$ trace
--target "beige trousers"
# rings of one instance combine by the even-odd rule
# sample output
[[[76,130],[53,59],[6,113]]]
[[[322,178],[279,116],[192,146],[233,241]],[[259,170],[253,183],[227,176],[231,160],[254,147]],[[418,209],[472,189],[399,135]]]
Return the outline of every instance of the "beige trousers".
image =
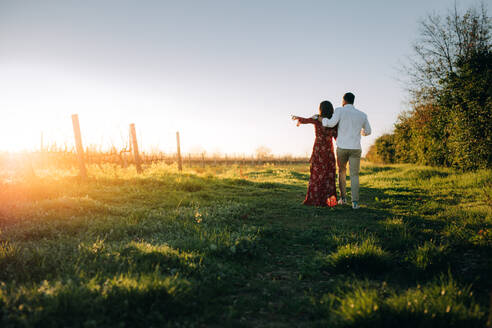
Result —
[[[358,202],[359,200],[359,175],[360,167],[361,149],[347,149],[337,148],[337,160],[339,171],[339,186],[340,190],[341,198],[346,199],[346,170],[347,162],[349,162],[350,173],[351,189],[351,200]]]

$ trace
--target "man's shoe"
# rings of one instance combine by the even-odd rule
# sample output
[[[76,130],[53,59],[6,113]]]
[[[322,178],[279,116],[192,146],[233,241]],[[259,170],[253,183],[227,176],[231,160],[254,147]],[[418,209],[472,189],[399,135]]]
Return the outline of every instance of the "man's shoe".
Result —
[[[347,203],[346,199],[345,198],[341,198],[338,200],[338,204],[341,205],[346,205]]]
[[[355,210],[360,208],[361,207],[357,204],[359,203],[355,201],[353,202],[352,203],[352,208]]]

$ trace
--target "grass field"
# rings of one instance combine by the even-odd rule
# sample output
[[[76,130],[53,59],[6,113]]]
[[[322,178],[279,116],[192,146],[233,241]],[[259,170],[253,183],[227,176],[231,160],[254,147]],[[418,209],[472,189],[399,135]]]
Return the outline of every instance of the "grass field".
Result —
[[[148,167],[142,175],[134,174],[134,168],[123,169],[109,165],[90,167],[90,181],[81,184],[71,171],[36,171],[37,177],[0,176],[0,327],[193,327],[197,326],[278,327],[484,327],[488,319],[492,284],[492,171],[461,173],[452,170],[408,165],[380,166],[364,164],[361,174],[361,209],[355,212],[347,205],[332,209],[301,206],[309,176],[308,165],[198,168],[179,174],[174,166],[158,165]]]

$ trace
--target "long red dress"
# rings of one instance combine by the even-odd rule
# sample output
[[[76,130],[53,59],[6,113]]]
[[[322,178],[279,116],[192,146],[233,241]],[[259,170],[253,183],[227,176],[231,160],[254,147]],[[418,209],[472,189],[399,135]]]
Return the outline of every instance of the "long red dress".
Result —
[[[333,128],[325,128],[320,121],[309,118],[299,118],[299,124],[314,124],[316,136],[310,161],[310,178],[306,197],[303,204],[307,205],[322,206],[328,206],[327,200],[334,195],[336,201],[336,165],[332,139],[337,137],[337,127]]]

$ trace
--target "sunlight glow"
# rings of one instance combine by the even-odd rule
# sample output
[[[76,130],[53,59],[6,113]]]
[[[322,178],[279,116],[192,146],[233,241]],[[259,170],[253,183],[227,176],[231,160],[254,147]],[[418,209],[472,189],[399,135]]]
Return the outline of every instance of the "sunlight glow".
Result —
[[[185,115],[186,109],[175,102],[167,101],[157,95],[145,90],[118,84],[106,79],[96,81],[75,77],[76,75],[49,69],[31,68],[10,66],[2,68],[4,73],[0,78],[0,89],[5,96],[0,98],[2,113],[3,132],[6,137],[0,139],[0,150],[5,151],[39,150],[42,143],[45,148],[53,146],[70,149],[74,146],[71,115],[75,113],[79,114],[84,147],[94,147],[98,149],[107,150],[114,146],[120,150],[128,144],[128,125],[136,122],[137,134],[141,150],[147,152],[154,151],[175,152],[176,143],[175,132],[179,129],[182,136],[182,148],[184,152],[208,150],[208,152],[234,150],[234,145],[217,133],[217,129],[227,132],[227,127],[216,126],[207,128],[208,133],[204,133],[205,129],[201,122]],[[165,117],[165,121],[156,121],[153,112]]]

